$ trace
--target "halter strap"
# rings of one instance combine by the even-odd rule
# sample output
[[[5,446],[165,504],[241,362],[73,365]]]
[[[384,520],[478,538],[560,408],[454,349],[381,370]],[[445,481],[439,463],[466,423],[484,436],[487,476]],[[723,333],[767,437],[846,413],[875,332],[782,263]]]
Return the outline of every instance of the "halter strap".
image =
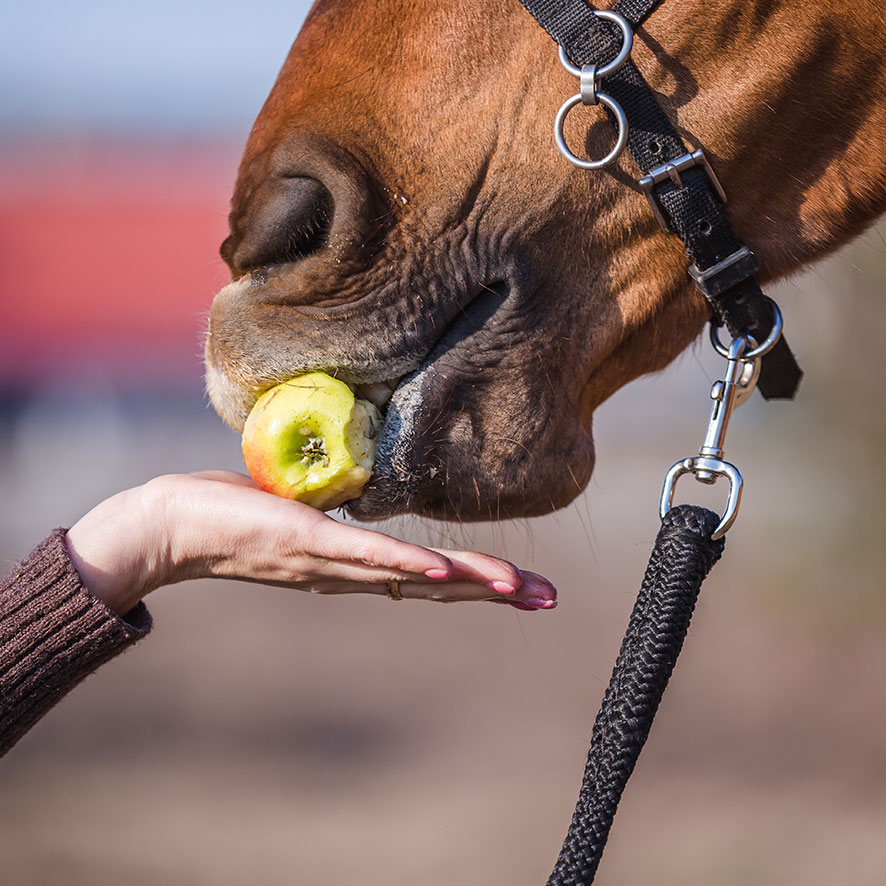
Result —
[[[717,324],[725,324],[733,336],[747,335],[759,342],[765,340],[773,324],[773,312],[755,277],[759,266],[752,252],[735,235],[722,208],[725,195],[702,151],[689,152],[631,59],[606,79],[606,91],[623,108],[629,122],[627,148],[644,175],[640,183],[659,221],[681,238],[692,265],[688,271],[708,301]],[[621,42],[618,29],[594,15],[594,10],[583,0],[520,0],[523,5],[562,48],[575,66],[602,64],[616,55]],[[758,386],[765,399],[793,399],[803,374],[783,336],[763,359]],[[612,9],[636,28],[663,0],[619,0]]]

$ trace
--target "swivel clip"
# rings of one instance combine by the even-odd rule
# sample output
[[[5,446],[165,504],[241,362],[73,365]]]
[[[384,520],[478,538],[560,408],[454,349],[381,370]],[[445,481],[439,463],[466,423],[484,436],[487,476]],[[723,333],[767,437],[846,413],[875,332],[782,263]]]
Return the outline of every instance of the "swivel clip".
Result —
[[[719,523],[711,537],[715,540],[724,536],[736,519],[741,499],[743,480],[741,473],[735,465],[725,460],[725,439],[732,412],[749,399],[756,385],[760,370],[760,358],[773,346],[781,335],[782,320],[780,311],[775,303],[771,302],[774,319],[773,330],[761,346],[745,335],[736,337],[727,350],[716,338],[714,328],[712,332],[718,351],[727,357],[727,366],[723,378],[715,382],[709,394],[713,403],[705,437],[697,456],[682,459],[673,464],[666,473],[660,499],[660,515],[663,519],[673,504],[676,482],[683,474],[692,473],[699,482],[713,485],[721,476],[729,479],[729,492],[726,507]]]
[[[599,81],[620,69],[629,58],[632,46],[633,35],[630,23],[621,15],[610,10],[593,10],[593,15],[618,26],[622,37],[622,45],[615,57],[609,62],[599,67],[592,64],[579,67],[572,63],[561,45],[559,49],[560,62],[569,73],[579,78],[580,92],[567,99],[558,110],[554,125],[555,142],[562,155],[572,164],[586,170],[600,169],[614,162],[626,147],[628,134],[628,121],[623,109],[611,96],[598,90]],[[563,130],[566,117],[571,109],[579,103],[590,105],[603,104],[611,113],[617,125],[616,143],[610,152],[600,160],[586,160],[575,155],[566,144]]]

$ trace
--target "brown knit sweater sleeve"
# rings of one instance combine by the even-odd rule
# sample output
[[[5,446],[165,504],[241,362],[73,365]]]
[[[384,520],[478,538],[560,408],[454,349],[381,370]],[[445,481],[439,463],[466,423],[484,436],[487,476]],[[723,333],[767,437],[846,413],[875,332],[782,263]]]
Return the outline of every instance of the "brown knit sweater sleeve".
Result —
[[[11,572],[0,580],[0,757],[54,705],[76,685],[101,665],[147,634],[151,626],[151,617],[141,602],[124,617],[118,616],[87,591],[67,553],[64,529],[57,529]]]

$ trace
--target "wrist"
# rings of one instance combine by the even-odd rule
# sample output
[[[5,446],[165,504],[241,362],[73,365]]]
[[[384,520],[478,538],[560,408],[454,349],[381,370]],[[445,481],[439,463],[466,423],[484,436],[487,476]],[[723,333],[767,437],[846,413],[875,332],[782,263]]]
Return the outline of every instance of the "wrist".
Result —
[[[165,528],[166,508],[162,493],[153,482],[120,493],[100,503],[69,529],[65,538],[69,555],[87,590],[115,612],[122,615],[129,611],[148,593],[170,581],[169,553]]]

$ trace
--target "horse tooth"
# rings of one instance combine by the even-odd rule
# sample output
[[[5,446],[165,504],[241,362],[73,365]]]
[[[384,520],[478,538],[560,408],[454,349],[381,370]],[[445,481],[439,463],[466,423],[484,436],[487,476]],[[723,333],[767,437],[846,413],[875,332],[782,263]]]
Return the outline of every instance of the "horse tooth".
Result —
[[[356,385],[355,392],[358,397],[369,401],[380,410],[384,409],[387,404],[390,400],[399,382],[399,378],[394,380],[369,383]]]

